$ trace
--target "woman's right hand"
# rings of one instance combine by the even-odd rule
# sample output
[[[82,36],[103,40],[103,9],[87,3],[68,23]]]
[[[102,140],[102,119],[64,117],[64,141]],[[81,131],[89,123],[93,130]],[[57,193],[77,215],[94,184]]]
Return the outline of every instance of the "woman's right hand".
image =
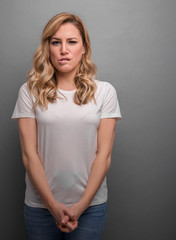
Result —
[[[75,217],[69,208],[67,208],[64,204],[57,202],[55,202],[54,206],[52,206],[49,210],[55,219],[56,221],[57,226],[64,232],[71,232],[77,228],[78,226],[78,222],[79,221],[75,220]],[[61,220],[64,219],[64,221]]]

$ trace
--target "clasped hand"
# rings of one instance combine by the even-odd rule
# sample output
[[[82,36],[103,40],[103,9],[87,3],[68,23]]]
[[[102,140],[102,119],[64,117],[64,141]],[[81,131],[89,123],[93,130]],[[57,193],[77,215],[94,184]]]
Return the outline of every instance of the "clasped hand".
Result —
[[[78,219],[84,210],[84,209],[79,202],[74,204],[71,207],[67,208],[64,204],[58,203],[57,202],[57,207],[54,212],[55,213],[52,213],[55,218],[56,222],[56,223],[58,227],[62,232],[66,232],[67,233],[71,232],[77,228],[78,226]]]

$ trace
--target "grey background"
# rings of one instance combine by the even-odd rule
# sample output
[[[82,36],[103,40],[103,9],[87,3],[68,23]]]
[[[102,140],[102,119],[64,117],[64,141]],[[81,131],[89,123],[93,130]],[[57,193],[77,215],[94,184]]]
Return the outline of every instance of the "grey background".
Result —
[[[10,240],[15,239],[27,239],[23,221],[23,202],[25,185],[24,180],[24,169],[22,164],[18,134],[17,123],[11,119],[19,88],[25,80],[26,75],[32,64],[32,56],[39,43],[41,32],[46,22],[54,15],[63,11],[70,11],[80,16],[86,24],[91,38],[93,53],[93,59],[99,70],[98,79],[111,82],[117,91],[123,118],[117,125],[116,135],[112,157],[112,164],[108,174],[109,196],[109,214],[104,236],[104,239],[119,240],[176,240],[175,219],[176,212],[175,207],[176,198],[175,191],[175,169],[176,165],[175,138],[176,108],[175,104],[176,82],[176,0],[104,0],[88,1],[76,0],[72,1],[46,0],[31,1],[21,0],[12,1],[1,0],[0,5],[0,70],[1,74],[0,93],[1,120],[0,149],[1,153],[0,170],[0,187],[1,191],[0,206],[0,239]]]

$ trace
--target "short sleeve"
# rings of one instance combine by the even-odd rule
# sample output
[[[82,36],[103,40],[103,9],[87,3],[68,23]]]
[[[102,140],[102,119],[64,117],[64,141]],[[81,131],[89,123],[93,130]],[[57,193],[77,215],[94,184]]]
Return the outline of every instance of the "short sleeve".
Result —
[[[30,118],[35,118],[35,111],[32,111],[33,104],[33,100],[29,92],[27,85],[27,83],[24,83],[20,88],[18,94],[18,96],[14,110],[11,118],[14,119],[25,117]]]
[[[116,90],[110,83],[106,82],[105,81],[105,86],[103,99],[103,103],[102,105],[100,118],[116,118],[120,119],[122,118],[120,108]]]

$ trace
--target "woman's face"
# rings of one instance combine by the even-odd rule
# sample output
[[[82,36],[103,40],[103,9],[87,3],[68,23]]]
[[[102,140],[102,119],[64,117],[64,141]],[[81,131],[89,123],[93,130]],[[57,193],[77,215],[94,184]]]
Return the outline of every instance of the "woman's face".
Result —
[[[82,39],[79,30],[71,23],[66,23],[62,25],[59,28],[51,38],[50,43],[50,58],[52,63],[56,69],[58,73],[62,73],[60,74],[67,73],[73,74],[75,75],[83,54],[84,54],[85,50],[84,48]]]

